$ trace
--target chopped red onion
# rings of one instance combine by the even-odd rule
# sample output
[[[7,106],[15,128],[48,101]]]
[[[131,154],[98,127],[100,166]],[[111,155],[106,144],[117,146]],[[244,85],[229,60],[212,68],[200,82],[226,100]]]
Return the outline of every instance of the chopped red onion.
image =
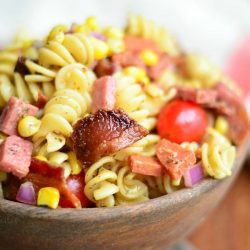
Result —
[[[200,163],[193,165],[184,175],[184,185],[187,187],[191,187],[198,183],[199,182],[204,178],[204,173],[203,169],[201,165],[201,163]]]
[[[16,200],[23,203],[28,204],[35,205],[36,203],[36,197],[34,188],[32,183],[30,182],[26,182],[22,184],[21,185],[17,193]]]
[[[97,39],[104,41],[106,41],[107,38],[105,38],[107,37],[102,34],[97,32],[91,32],[91,34],[90,32],[91,36]]]

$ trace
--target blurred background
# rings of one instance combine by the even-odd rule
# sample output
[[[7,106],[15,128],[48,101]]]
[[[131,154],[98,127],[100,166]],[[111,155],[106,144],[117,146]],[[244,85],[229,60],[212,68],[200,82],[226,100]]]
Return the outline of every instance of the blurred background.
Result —
[[[121,25],[125,24],[127,13],[131,11],[144,15],[167,27],[172,33],[176,35],[183,47],[188,50],[201,52],[207,55],[217,64],[223,64],[231,51],[239,41],[243,40],[247,33],[250,34],[250,1],[248,0],[180,0],[125,0],[121,1],[113,0],[51,0],[0,0],[0,15],[1,19],[0,32],[0,40],[1,44],[8,41],[18,30],[26,30],[36,37],[39,37],[47,33],[51,26],[60,23],[83,22],[86,17],[90,15],[96,16],[101,23],[108,24]]]
[[[62,23],[69,24],[73,22],[83,22],[87,16],[95,15],[100,23],[120,26],[125,25],[127,13],[132,12],[144,15],[158,23],[167,27],[177,38],[184,49],[190,51],[195,51],[207,55],[212,61],[221,66],[238,82],[242,85],[246,94],[246,104],[249,110],[250,108],[250,0],[157,0],[125,0],[121,1],[115,0],[93,0],[89,1],[83,0],[0,0],[0,15],[1,19],[0,28],[0,48],[10,41],[17,32],[21,31],[37,38],[43,37],[53,25]],[[241,249],[239,250],[250,249],[250,221],[249,217],[250,205],[250,164],[246,163],[244,170],[224,201],[190,237],[190,241],[199,249]]]

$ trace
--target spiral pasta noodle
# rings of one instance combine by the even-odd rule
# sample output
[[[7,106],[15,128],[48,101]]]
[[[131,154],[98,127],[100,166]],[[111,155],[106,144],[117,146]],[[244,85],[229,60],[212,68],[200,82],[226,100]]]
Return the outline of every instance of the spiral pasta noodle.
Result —
[[[41,125],[39,130],[33,137],[35,148],[38,143],[38,150],[39,154],[44,155],[46,151],[49,152],[53,152],[63,147],[66,141],[66,138],[70,136],[72,132],[72,124],[76,121],[81,117],[82,117],[89,112],[90,97],[88,92],[83,93],[83,95],[74,90],[70,89],[61,89],[56,91],[51,99],[46,103],[44,110],[44,114],[41,120]],[[44,144],[44,140],[47,142]]]
[[[230,176],[234,161],[235,161],[236,154],[236,150],[234,146],[230,143],[228,139],[215,130],[211,128],[209,128],[208,132],[209,138],[207,142],[202,145],[202,163],[205,169],[208,174],[209,175],[217,179],[221,179],[227,176]]]
[[[125,77],[123,73],[119,72],[114,74],[116,81],[116,107],[121,108],[127,112],[132,119],[136,120],[140,124],[149,130],[151,130],[155,127],[156,121],[155,117],[150,117],[150,111],[145,107],[144,109],[143,105],[149,104],[150,107],[150,103],[148,103],[147,97],[140,84],[135,82],[133,77],[126,76]]]
[[[128,166],[123,166],[118,170],[117,179],[117,185],[119,189],[119,192],[117,192],[116,197],[116,204],[119,205],[131,203],[148,200],[148,187],[140,180],[137,177],[135,173],[132,173]]]
[[[132,154],[139,154],[147,156],[151,156],[155,155],[156,149],[156,145],[160,138],[158,135],[154,134],[150,134],[138,141],[132,145],[122,150],[121,150],[114,155],[114,158],[121,161],[127,160],[128,156]]]
[[[115,162],[114,158],[110,156],[102,158],[89,167],[86,173],[85,177],[85,181],[86,185],[84,189],[84,192],[87,197],[98,206],[107,207],[113,207],[115,204],[115,199],[114,194],[118,192],[119,190],[118,186],[116,185],[117,175],[115,172],[107,169],[106,166],[114,164]]]
[[[75,33],[73,34],[67,34],[65,35],[62,43],[53,40],[48,42],[45,47],[41,48],[39,51],[39,64],[45,67],[62,67],[74,63],[80,63],[90,67],[92,66],[95,58],[94,55],[94,48],[92,43],[90,37],[87,36],[81,33]]]
[[[152,21],[145,18],[139,15],[136,15],[131,13],[128,18],[128,23],[126,31],[130,35],[151,39],[159,44],[165,51],[171,55],[176,55],[179,53],[179,49],[175,40],[169,33],[165,28],[158,26]]]

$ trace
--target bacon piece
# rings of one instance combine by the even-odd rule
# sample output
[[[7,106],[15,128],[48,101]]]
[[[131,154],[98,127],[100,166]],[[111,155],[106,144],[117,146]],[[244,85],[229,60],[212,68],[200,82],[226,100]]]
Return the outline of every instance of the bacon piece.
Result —
[[[217,92],[218,90],[218,103],[216,108],[218,113],[221,113],[226,115],[228,119],[230,126],[229,135],[232,140],[238,145],[243,141],[249,131],[249,121],[248,114],[243,104],[241,98],[236,95],[225,85],[220,83],[216,87]]]
[[[31,162],[31,156],[33,148],[32,143],[29,141],[22,139],[22,138],[15,135],[14,135],[7,137],[4,142],[0,145],[0,169],[6,172],[10,172],[12,173],[19,178],[21,178],[27,175],[29,171],[29,167]]]
[[[45,106],[47,102],[47,98],[46,97],[43,93],[39,92],[38,95],[38,99],[35,105],[37,107],[40,109],[44,108],[44,106]]]
[[[18,178],[15,176],[9,173],[6,181],[1,184],[3,184],[3,188],[4,198],[9,200],[16,201],[16,196],[20,186],[22,183],[22,181]]]
[[[245,137],[248,132],[249,121],[247,111],[246,111],[242,102],[240,98],[231,91],[225,84],[219,83],[212,89],[201,89],[197,90],[189,88],[177,87],[177,97],[182,99],[195,102],[201,105],[206,108],[212,109],[217,113],[226,116],[230,125],[230,129],[229,134],[230,137],[238,146]]]
[[[160,52],[161,51],[158,45],[153,41],[149,39],[133,36],[126,36],[124,37],[125,47],[127,51],[129,51],[128,50],[136,52],[140,52],[142,50],[146,49],[150,49],[156,52]]]
[[[157,145],[157,149],[156,153],[157,157],[161,163],[165,168],[169,176],[173,179],[177,179],[181,178],[186,171],[193,165],[195,164],[196,160],[195,154],[192,151],[182,148],[179,144],[173,143],[165,139],[161,139]]]
[[[99,110],[100,109],[106,110],[110,110],[114,108],[115,104],[115,97],[116,83],[114,78],[110,76],[105,76],[96,80],[93,85],[92,100],[93,98],[92,107],[92,111],[95,112]]]
[[[73,148],[76,153],[78,160],[82,163],[85,168],[88,167],[97,160],[104,156],[112,154],[132,144],[147,135],[148,133],[147,129],[138,124],[133,120],[122,110],[118,108],[118,110],[107,111],[101,110],[97,111],[94,115],[90,115],[78,121],[74,126],[73,132],[71,137],[73,144]]]
[[[112,61],[113,63],[122,67],[127,67],[132,66],[139,67],[143,69],[145,69],[145,65],[141,59],[140,58],[138,52],[130,51],[126,51],[118,54],[114,54],[112,57]]]
[[[27,58],[23,57],[24,56],[19,56],[14,69],[14,72],[17,72],[21,74],[22,75],[30,74],[30,72],[28,68],[25,64],[25,62]]]
[[[96,63],[96,67],[95,65],[94,71],[98,77],[106,76],[107,75],[111,75],[115,72],[117,71],[118,67],[118,65],[117,65],[110,60],[110,59],[105,58],[100,60],[99,59]]]
[[[158,160],[154,157],[151,157],[139,155],[130,155],[128,159],[128,163],[131,170],[134,173],[158,177],[162,175],[162,166]]]
[[[216,90],[212,89],[196,89],[185,87],[177,87],[177,99],[178,97],[180,98],[187,101],[191,101],[204,106],[211,107],[211,104],[216,102],[216,101],[218,97],[218,93]]]
[[[33,158],[31,162],[30,171],[28,175],[23,179],[22,179],[25,183],[25,181],[29,181],[33,183],[37,194],[40,188],[45,187],[54,187],[58,189],[62,198],[67,200],[71,205],[71,207],[80,208],[81,208],[81,203],[79,199],[71,192],[64,177],[64,169],[61,167],[53,167],[47,163],[48,162],[38,160]]]
[[[32,105],[27,103],[20,99],[13,96],[9,99],[9,100],[2,113],[0,117],[0,131],[8,135],[17,135],[17,125],[19,120],[22,116],[26,114],[29,115],[36,115],[38,111],[38,108]]]

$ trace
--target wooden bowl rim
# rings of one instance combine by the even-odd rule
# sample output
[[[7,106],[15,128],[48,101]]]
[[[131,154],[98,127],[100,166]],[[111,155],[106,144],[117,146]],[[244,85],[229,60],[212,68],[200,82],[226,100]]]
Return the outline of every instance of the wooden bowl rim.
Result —
[[[155,213],[160,213],[168,211],[170,213],[175,211],[187,204],[192,199],[198,198],[200,194],[207,193],[233,178],[239,171],[243,162],[247,155],[248,145],[248,138],[247,136],[243,143],[238,148],[236,162],[233,168],[231,176],[221,180],[212,179],[212,178],[205,179],[192,188],[184,188],[169,194],[143,202],[108,208],[85,208],[81,209],[69,208],[55,209],[55,210],[44,207],[38,207],[7,200],[0,198],[0,213],[7,214],[13,216],[18,216],[24,218],[33,218],[45,220],[55,220],[62,221],[79,222],[79,218],[83,220],[86,223],[94,223],[94,221],[102,221],[124,217],[128,218],[133,217],[137,214],[145,215],[152,212],[153,209]],[[66,216],[70,214],[70,216]]]

